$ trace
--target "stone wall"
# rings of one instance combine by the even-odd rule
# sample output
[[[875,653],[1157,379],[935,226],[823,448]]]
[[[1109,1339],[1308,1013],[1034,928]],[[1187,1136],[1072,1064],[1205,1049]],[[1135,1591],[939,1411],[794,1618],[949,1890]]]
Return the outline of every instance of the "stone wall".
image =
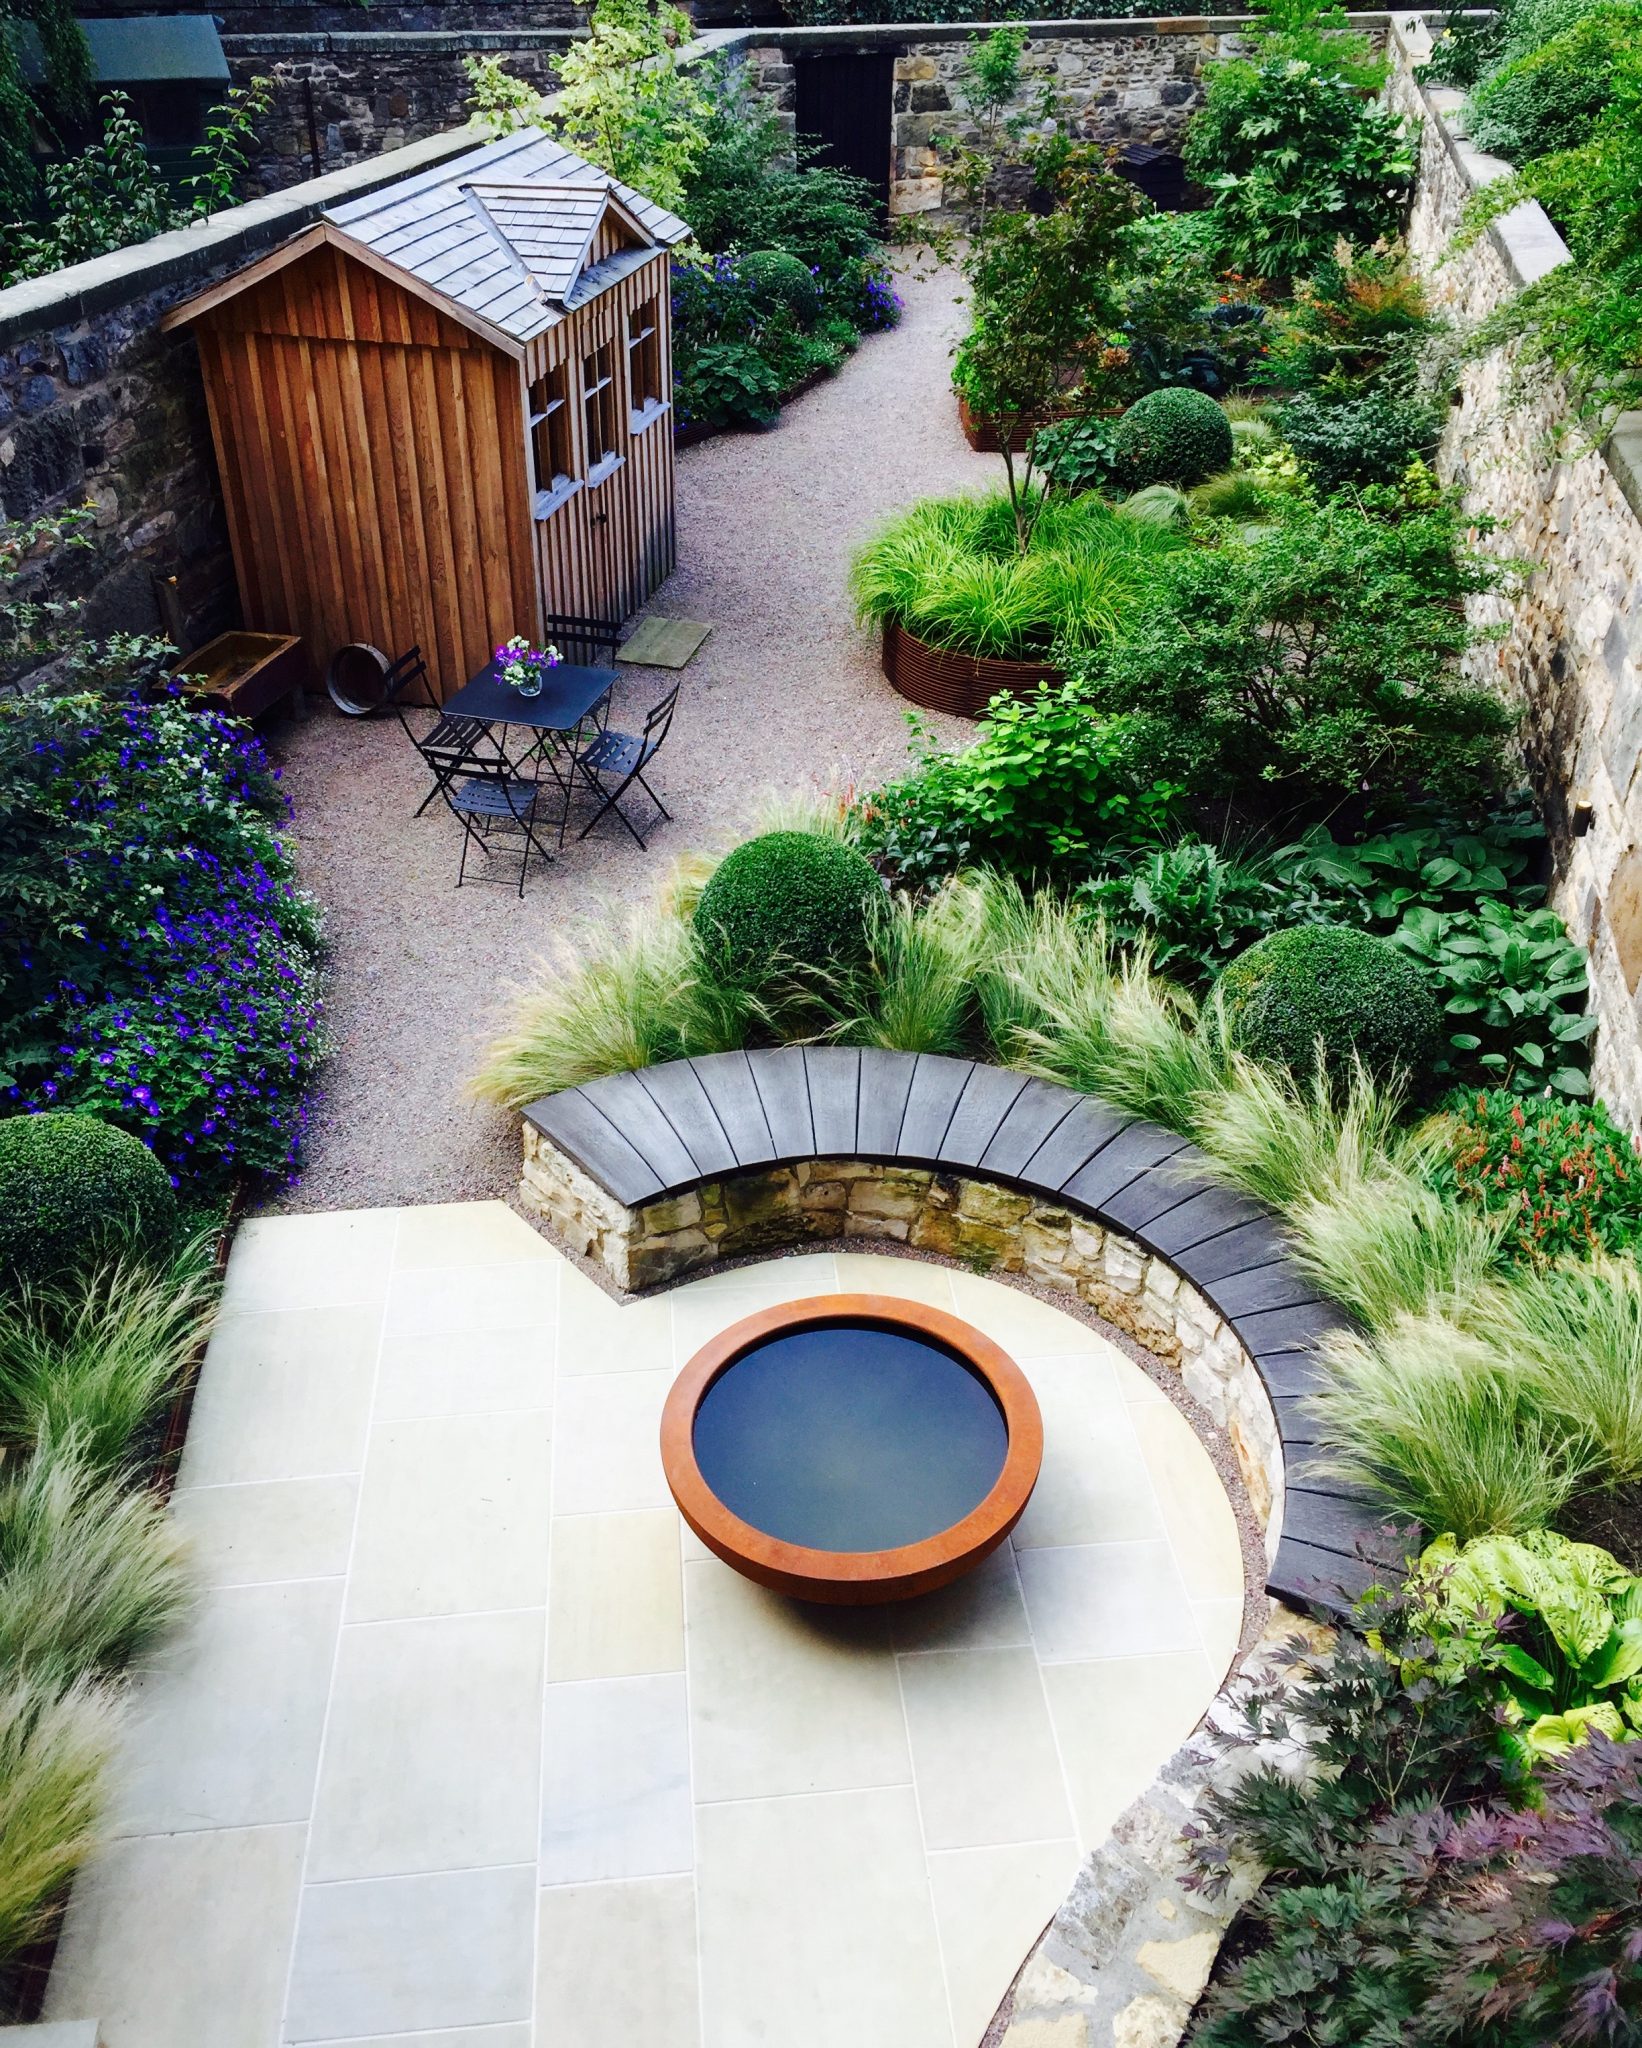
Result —
[[[241,34],[224,37],[224,53],[236,84],[262,75],[271,82],[273,109],[258,128],[258,149],[249,167],[248,189],[271,192],[461,126],[469,116],[466,60],[473,55],[497,56],[514,73],[545,94],[556,84],[558,55],[573,36],[568,27],[503,31],[463,30],[421,33]]]
[[[621,1290],[643,1290],[711,1270],[724,1260],[810,1241],[846,1237],[886,1240],[952,1257],[981,1271],[1012,1274],[1079,1299],[1177,1370],[1186,1389],[1227,1433],[1271,1556],[1282,1525],[1282,1455],[1270,1402],[1256,1367],[1216,1310],[1165,1261],[1073,1210],[983,1180],[854,1160],[817,1160],[734,1176],[631,1211],[616,1201],[526,1120],[521,1200],[578,1252],[599,1262]]]
[[[1529,770],[1550,822],[1555,869],[1552,901],[1589,952],[1593,1007],[1599,1020],[1593,1074],[1597,1091],[1623,1122],[1642,1130],[1642,690],[1642,414],[1626,415],[1597,449],[1571,425],[1561,386],[1546,376],[1521,377],[1508,350],[1498,350],[1463,369],[1460,398],[1442,442],[1440,472],[1465,488],[1468,504],[1500,522],[1488,546],[1530,565],[1525,590],[1472,601],[1474,618],[1502,635],[1473,650],[1472,669],[1522,708]],[[1565,245],[1537,204],[1518,207],[1461,256],[1449,246],[1470,192],[1508,168],[1473,148],[1458,131],[1459,94],[1419,87],[1410,68],[1430,45],[1419,17],[1407,17],[1395,27],[1395,98],[1424,121],[1421,173],[1409,238],[1439,305],[1469,324],[1567,257]]]
[[[481,30],[502,39],[543,28],[572,28],[584,25],[590,10],[585,0],[405,0],[405,4],[385,4],[385,0],[219,0],[211,11],[223,35],[356,33],[365,27],[382,34]],[[79,0],[74,12],[85,19],[150,15],[160,11],[155,0]]]
[[[88,501],[96,510],[90,550],[63,550],[39,572],[54,579],[33,593],[83,599],[87,631],[166,631],[187,651],[237,619],[237,598],[196,350],[188,334],[161,335],[157,322],[169,308],[274,247],[332,205],[413,173],[473,145],[478,136],[459,130],[220,214],[210,221],[0,292],[0,516],[18,520]]]

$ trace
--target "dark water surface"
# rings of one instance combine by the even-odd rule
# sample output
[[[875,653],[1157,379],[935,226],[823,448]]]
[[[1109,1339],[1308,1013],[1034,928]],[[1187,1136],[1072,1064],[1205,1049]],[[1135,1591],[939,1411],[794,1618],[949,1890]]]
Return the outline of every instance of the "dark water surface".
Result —
[[[989,1388],[958,1357],[934,1343],[871,1327],[836,1326],[777,1336],[745,1353],[717,1379],[697,1409],[692,1440],[697,1462],[710,1489],[741,1519],[779,1540],[830,1551],[881,1550],[921,1541],[961,1521],[986,1495],[999,1477],[1008,1447],[1004,1415]]]

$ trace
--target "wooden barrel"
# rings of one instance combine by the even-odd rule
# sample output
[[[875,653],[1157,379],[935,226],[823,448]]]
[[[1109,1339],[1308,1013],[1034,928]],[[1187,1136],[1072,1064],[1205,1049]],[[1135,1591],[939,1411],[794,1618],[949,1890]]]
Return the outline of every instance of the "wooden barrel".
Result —
[[[882,664],[884,674],[899,694],[923,708],[979,719],[991,698],[1003,691],[1023,698],[1031,695],[1040,683],[1059,685],[1066,673],[1046,660],[1012,660],[931,648],[891,620],[884,626]]]

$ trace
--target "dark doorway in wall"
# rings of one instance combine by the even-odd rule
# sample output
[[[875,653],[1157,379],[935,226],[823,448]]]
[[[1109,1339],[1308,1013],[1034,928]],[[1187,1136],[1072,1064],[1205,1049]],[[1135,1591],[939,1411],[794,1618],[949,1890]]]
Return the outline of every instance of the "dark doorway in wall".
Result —
[[[880,227],[887,226],[891,157],[893,54],[877,51],[801,54],[795,61],[796,125],[800,136],[818,147],[817,163],[848,172],[867,181],[877,197]]]

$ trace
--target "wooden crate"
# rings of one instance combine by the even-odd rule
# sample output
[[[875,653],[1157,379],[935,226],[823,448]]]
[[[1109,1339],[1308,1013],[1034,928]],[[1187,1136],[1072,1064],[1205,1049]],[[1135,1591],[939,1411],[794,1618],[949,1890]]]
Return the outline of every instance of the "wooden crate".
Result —
[[[311,680],[306,652],[299,636],[233,630],[217,637],[179,663],[172,673],[190,694],[248,722],[280,702],[294,698],[297,711],[304,709],[304,694]]]

